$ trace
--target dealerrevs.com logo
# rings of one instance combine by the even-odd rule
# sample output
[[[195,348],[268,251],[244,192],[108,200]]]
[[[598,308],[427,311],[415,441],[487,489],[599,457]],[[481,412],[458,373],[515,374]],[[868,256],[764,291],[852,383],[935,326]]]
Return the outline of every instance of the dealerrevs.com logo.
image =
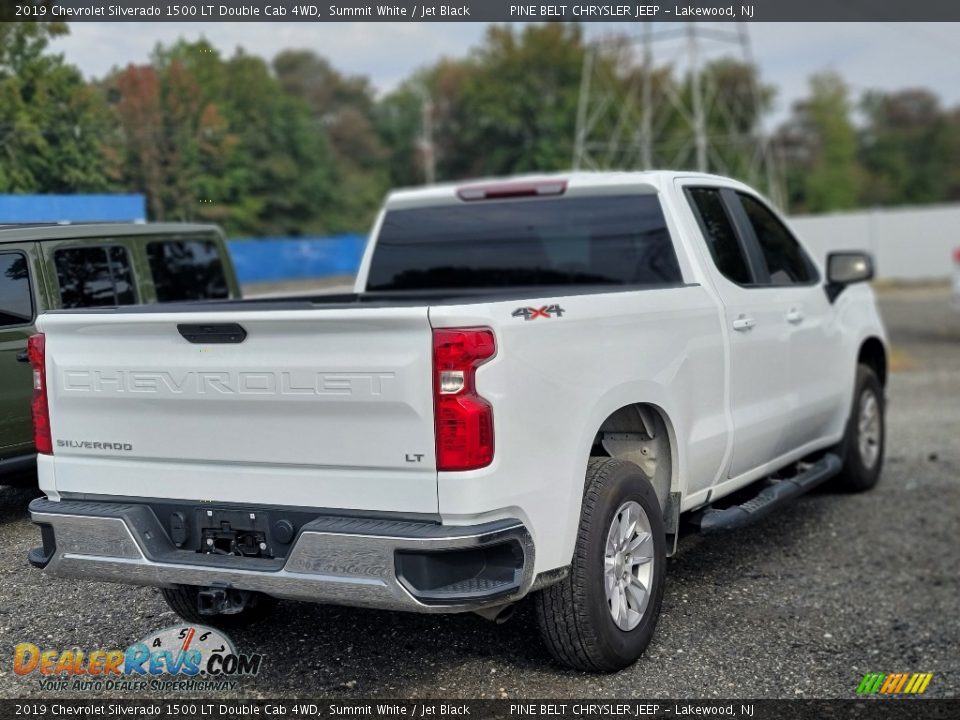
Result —
[[[237,678],[259,674],[263,655],[238,653],[231,639],[216,629],[199,625],[177,625],[155,632],[125,649],[42,649],[34,643],[19,643],[14,650],[14,671],[19,676],[37,677],[42,690],[143,691],[147,690],[178,691],[232,690],[238,687]]]
[[[861,681],[856,690],[857,694],[919,694],[924,693],[933,677],[932,673],[867,673]]]

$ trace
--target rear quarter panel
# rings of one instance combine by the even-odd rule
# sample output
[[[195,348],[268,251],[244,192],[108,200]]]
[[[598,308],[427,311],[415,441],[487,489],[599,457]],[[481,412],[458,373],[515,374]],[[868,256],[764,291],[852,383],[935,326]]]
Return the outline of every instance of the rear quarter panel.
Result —
[[[666,417],[672,437],[674,491],[682,491],[689,476],[715,476],[726,449],[724,350],[715,303],[699,284],[684,287],[570,296],[546,296],[529,300],[431,308],[432,327],[491,326],[497,335],[498,355],[477,370],[477,391],[493,404],[496,448],[493,464],[477,471],[438,474],[439,510],[445,522],[466,523],[486,513],[524,518],[535,539],[537,573],[571,563],[579,518],[586,470],[593,440],[603,421],[618,408],[640,402],[656,405]],[[511,315],[518,307],[560,304],[563,316],[529,320]]]

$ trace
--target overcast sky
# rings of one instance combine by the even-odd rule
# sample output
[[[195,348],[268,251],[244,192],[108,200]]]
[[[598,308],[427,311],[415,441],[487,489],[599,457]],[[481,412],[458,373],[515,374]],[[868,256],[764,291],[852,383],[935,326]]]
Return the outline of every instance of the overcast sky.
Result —
[[[284,48],[309,48],[327,57],[344,73],[368,75],[379,92],[388,91],[413,71],[443,56],[460,57],[481,40],[486,26],[482,23],[218,23],[214,24],[136,23],[72,23],[70,36],[57,40],[54,46],[88,76],[99,77],[115,66],[145,62],[156,42],[170,43],[180,37],[194,39],[203,36],[228,56],[236,47],[269,58]],[[858,96],[862,90],[925,86],[937,92],[948,105],[960,105],[960,23],[752,23],[748,26],[754,53],[765,81],[780,88],[772,123],[784,118],[793,100],[805,94],[807,77],[818,70],[831,69],[840,72]],[[588,36],[598,36],[611,26],[588,25]],[[664,61],[675,52],[669,47],[661,47]],[[704,53],[717,52],[705,46]]]

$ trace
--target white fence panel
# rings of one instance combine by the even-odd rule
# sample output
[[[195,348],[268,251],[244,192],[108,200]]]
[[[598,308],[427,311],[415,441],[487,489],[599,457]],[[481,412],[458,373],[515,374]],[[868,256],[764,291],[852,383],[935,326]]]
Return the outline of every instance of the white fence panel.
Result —
[[[874,255],[878,278],[901,280],[926,280],[947,279],[953,271],[953,254],[960,245],[960,204],[920,207],[880,209],[812,216],[794,216],[789,222],[806,246],[823,262],[828,252],[836,250],[865,249]]]

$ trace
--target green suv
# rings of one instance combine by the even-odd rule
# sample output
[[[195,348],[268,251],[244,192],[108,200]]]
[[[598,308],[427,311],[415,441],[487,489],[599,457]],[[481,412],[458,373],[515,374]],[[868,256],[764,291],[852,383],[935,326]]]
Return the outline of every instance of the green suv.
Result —
[[[34,458],[30,412],[32,391],[31,369],[26,357],[27,338],[34,333],[36,315],[52,309],[156,303],[240,297],[239,288],[222,232],[217,226],[178,224],[128,224],[0,226],[0,477],[31,468]]]

